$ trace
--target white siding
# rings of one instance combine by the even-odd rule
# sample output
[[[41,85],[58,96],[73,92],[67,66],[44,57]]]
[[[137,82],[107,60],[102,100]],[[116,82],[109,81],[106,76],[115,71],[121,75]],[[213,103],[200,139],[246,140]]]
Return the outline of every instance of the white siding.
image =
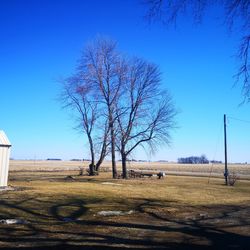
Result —
[[[0,131],[0,187],[4,187],[7,186],[8,178],[9,165],[10,149],[11,145],[7,137],[3,131]]]

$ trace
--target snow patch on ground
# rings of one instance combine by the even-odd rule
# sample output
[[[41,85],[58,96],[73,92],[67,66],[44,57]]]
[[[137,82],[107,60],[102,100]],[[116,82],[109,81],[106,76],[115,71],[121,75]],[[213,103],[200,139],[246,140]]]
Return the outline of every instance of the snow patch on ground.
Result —
[[[122,184],[115,183],[109,182],[102,182],[103,185],[111,185],[122,186]]]
[[[105,216],[114,216],[125,215],[129,215],[135,212],[132,210],[128,211],[127,212],[125,211],[101,211],[97,213],[98,215]]]
[[[18,219],[2,219],[1,221],[0,219],[0,223],[3,224],[9,224],[7,225],[14,224],[27,224],[28,222],[24,220]]]

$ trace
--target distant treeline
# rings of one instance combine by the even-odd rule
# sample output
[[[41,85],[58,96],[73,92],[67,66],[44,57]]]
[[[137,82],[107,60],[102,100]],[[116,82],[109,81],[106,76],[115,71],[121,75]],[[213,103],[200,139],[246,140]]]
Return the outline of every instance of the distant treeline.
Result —
[[[203,155],[201,156],[192,156],[188,157],[178,158],[178,163],[187,164],[208,164],[209,162],[209,160],[205,157],[207,156]]]
[[[214,160],[210,161],[210,163],[217,164],[222,164],[222,161],[221,161]]]

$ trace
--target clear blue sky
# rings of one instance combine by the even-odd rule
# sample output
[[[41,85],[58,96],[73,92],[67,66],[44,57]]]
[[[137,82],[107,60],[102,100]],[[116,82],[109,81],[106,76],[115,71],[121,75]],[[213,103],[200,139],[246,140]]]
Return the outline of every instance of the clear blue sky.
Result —
[[[177,27],[165,27],[160,24],[149,25],[144,19],[145,9],[140,0],[85,0],[0,0],[0,129],[5,131],[13,145],[12,150],[12,157],[16,159],[33,159],[60,158],[64,159],[79,158],[88,158],[89,155],[85,137],[73,129],[75,124],[69,113],[61,108],[57,98],[60,93],[60,86],[57,82],[57,78],[69,76],[73,71],[85,43],[98,35],[106,35],[118,41],[119,49],[130,55],[140,56],[159,65],[163,75],[163,83],[172,94],[177,107],[181,111],[177,118],[179,128],[172,133],[172,147],[161,148],[153,157],[138,149],[134,158],[151,160],[158,159],[175,160],[179,157],[206,154],[209,159],[223,160],[223,144],[222,123],[223,113],[245,120],[249,120],[250,103],[238,107],[242,100],[240,86],[233,87],[234,81],[232,77],[236,71],[237,61],[234,56],[241,36],[236,33],[229,34],[222,22],[219,9],[213,9],[206,15],[201,26],[193,25],[192,18],[182,17],[179,21]],[[250,162],[250,124],[230,119],[228,127],[229,161],[234,162]]]

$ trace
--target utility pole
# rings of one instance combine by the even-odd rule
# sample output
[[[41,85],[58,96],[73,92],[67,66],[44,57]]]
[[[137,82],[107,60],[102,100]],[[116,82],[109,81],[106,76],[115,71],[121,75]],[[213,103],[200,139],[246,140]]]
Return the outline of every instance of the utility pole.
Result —
[[[224,142],[225,158],[225,170],[224,174],[225,180],[225,184],[228,185],[228,174],[227,159],[227,139],[226,124],[226,116],[224,113]]]

